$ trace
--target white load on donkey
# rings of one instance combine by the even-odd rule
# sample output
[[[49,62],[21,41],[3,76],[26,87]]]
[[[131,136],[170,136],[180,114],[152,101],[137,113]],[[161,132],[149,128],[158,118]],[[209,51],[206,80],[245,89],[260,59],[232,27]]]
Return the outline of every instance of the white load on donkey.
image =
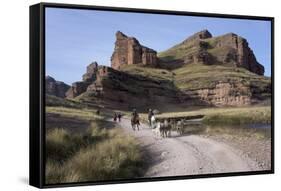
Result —
[[[165,119],[164,122],[158,121],[156,119],[154,115],[153,115],[151,119],[151,123],[152,131],[158,136],[160,136],[164,138],[165,137],[170,137],[171,135],[172,125],[167,121],[169,120]]]
[[[158,121],[157,123],[156,118],[153,111],[151,110],[153,109],[149,109],[148,116],[148,120],[150,128],[152,128],[152,130],[155,134],[163,137],[167,137],[171,135],[171,131],[172,127],[170,123],[166,120],[163,122]]]

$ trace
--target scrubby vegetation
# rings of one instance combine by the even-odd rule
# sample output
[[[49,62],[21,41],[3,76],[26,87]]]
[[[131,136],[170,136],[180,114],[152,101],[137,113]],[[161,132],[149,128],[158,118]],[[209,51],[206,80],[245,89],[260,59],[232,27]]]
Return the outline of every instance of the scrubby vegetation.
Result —
[[[58,120],[66,120],[68,116],[71,119],[75,119],[77,124],[84,122],[88,126],[87,128],[80,126],[76,128],[76,131],[71,131],[72,127],[69,126],[68,122],[55,125],[52,121],[53,119],[47,120],[47,126],[53,125],[47,129],[46,138],[46,183],[50,184],[76,182],[108,180],[130,178],[142,176],[145,166],[140,149],[136,140],[123,133],[122,129],[112,125],[112,122],[107,121],[101,116],[96,115],[94,110],[59,107],[47,107],[47,113],[65,117]]]

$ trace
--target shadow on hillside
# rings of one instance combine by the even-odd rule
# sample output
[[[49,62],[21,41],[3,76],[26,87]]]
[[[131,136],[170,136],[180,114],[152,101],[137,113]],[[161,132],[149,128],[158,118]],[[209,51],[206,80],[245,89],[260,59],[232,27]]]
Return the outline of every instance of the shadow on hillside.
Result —
[[[114,87],[112,92],[114,96],[110,98],[114,98],[110,100],[113,109],[132,111],[133,109],[137,109],[138,112],[147,112],[149,108],[157,109],[162,112],[167,111],[178,111],[178,108],[184,108],[185,110],[192,106],[197,106],[195,107],[210,105],[205,101],[200,99],[194,95],[194,92],[184,92],[177,87],[174,83],[174,73],[171,73],[171,79],[164,77],[167,73],[163,73],[163,78],[161,78],[161,75],[156,78],[153,76],[141,74],[132,74],[122,71],[118,71],[118,75],[111,75],[112,79],[107,79],[111,84],[111,88]],[[160,75],[157,73],[154,75]]]
[[[160,68],[169,70],[173,70],[181,67],[185,64],[184,61],[185,60],[179,59],[174,59],[174,57],[170,56],[164,56],[166,57],[159,58],[158,65]]]

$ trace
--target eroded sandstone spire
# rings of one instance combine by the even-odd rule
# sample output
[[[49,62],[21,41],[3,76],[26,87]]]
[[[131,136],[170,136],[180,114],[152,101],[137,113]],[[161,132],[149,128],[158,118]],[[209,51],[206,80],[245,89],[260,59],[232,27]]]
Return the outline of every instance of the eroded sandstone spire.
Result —
[[[142,64],[147,65],[157,65],[157,52],[154,50],[141,45],[137,39],[133,37],[129,37],[122,33],[123,32],[117,31],[116,36],[115,48],[111,58],[111,67],[118,70],[123,65]]]

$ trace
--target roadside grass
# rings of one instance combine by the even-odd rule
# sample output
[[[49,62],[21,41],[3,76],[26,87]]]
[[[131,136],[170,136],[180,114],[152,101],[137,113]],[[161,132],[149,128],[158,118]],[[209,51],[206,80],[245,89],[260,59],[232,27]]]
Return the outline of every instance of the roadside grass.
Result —
[[[251,138],[255,138],[256,140],[260,140],[267,139],[271,138],[271,129],[269,128],[251,128],[239,127],[239,125],[232,125],[234,126],[228,125],[228,126],[217,124],[219,125],[209,125],[207,128],[203,133],[204,133],[207,135],[223,135],[224,138],[228,138],[233,137],[239,141],[239,139],[243,139],[243,137]]]
[[[203,119],[203,123],[208,124],[241,124],[262,123],[267,124],[271,123],[271,107],[269,106],[250,106],[250,107],[228,108],[209,108],[196,110],[194,111],[182,112],[164,113],[156,116],[157,118],[178,117],[183,117],[200,115],[204,115]]]
[[[98,123],[92,122],[86,133],[74,134],[66,130],[57,128],[47,131],[46,138],[46,183],[51,184],[71,182],[75,182],[107,180],[138,177],[142,175],[144,167],[141,153],[137,142],[133,138],[126,135],[118,128],[113,128],[109,129],[105,127],[100,127]],[[102,123],[106,126],[106,122]]]
[[[105,120],[105,116],[100,115],[96,115],[96,110],[92,109],[82,109],[63,107],[46,107],[47,114],[57,114],[59,120],[75,119],[71,125],[67,120],[66,125],[54,123],[54,121],[50,122],[51,127],[48,128],[46,134],[46,183],[51,184],[71,182],[75,182],[107,180],[138,177],[142,175],[144,168],[144,162],[142,159],[142,155],[137,142],[131,137],[123,133],[122,129],[113,127],[116,125],[111,122]],[[57,116],[53,115],[52,118],[52,119]],[[76,131],[72,131],[71,129],[76,129]],[[78,127],[71,127],[76,125]]]
[[[120,136],[115,136],[105,141],[81,150],[68,162],[66,168],[69,169],[70,174],[65,177],[66,182],[107,180],[127,178],[133,178],[141,175],[141,165],[142,167],[141,155],[138,150],[137,146],[132,138]]]

